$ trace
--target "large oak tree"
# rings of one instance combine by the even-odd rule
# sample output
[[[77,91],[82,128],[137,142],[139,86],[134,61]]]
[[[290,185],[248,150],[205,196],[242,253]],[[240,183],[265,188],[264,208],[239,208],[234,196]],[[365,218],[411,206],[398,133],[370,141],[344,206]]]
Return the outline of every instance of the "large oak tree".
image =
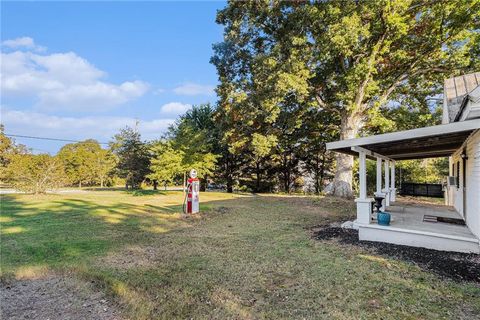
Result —
[[[471,70],[478,66],[479,22],[480,2],[476,0],[467,1],[459,0],[430,1],[416,0],[339,1],[296,1],[292,2],[266,1],[245,2],[231,1],[217,16],[217,22],[225,26],[224,42],[216,45],[212,61],[217,67],[220,83],[217,90],[224,116],[231,123],[224,136],[233,154],[255,153],[254,141],[258,141],[261,134],[267,141],[278,141],[272,128],[284,104],[293,99],[307,108],[314,102],[320,111],[327,111],[337,116],[340,139],[355,138],[367,123],[380,123],[386,119],[382,110],[391,101],[417,91],[433,94],[438,93],[444,78]],[[337,153],[335,178],[329,189],[335,196],[351,196],[353,157]]]

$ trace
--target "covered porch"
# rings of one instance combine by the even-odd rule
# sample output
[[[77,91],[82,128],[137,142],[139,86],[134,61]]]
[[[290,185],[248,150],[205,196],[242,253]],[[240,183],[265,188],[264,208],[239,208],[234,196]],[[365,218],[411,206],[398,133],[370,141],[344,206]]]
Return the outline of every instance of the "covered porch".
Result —
[[[361,226],[361,240],[386,242],[403,245],[415,246],[419,246],[432,249],[448,251],[471,252],[480,253],[479,241],[466,225],[461,225],[450,223],[429,221],[426,217],[430,216],[454,219],[463,219],[453,207],[418,203],[408,203],[402,199],[390,205],[387,210],[392,216],[390,226],[383,226],[376,224],[375,219],[371,223],[365,226]]]
[[[461,147],[469,135],[478,128],[478,122],[472,121],[466,121],[448,124],[379,135],[368,137],[338,141],[326,144],[328,150],[359,156],[359,194],[355,201],[357,205],[357,216],[352,226],[358,229],[360,240],[377,241],[435,249],[439,250],[480,253],[479,239],[471,232],[468,226],[442,222],[431,222],[425,221],[425,215],[462,219],[464,218],[451,207],[443,206],[431,206],[397,201],[397,191],[395,187],[395,167],[396,161],[403,160],[450,156]],[[373,196],[380,196],[385,198],[381,209],[391,213],[392,219],[390,226],[381,226],[376,223],[376,215],[372,209]],[[373,195],[367,195],[367,175],[366,164],[367,158],[376,161],[376,189]]]

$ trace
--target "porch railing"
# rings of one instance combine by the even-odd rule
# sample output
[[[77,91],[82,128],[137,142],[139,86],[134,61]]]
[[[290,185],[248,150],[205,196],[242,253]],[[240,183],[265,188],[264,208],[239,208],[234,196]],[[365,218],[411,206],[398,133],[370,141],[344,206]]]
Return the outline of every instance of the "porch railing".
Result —
[[[443,197],[444,195],[443,188],[442,184],[419,183],[401,183],[400,194],[403,195],[418,196],[435,197]]]

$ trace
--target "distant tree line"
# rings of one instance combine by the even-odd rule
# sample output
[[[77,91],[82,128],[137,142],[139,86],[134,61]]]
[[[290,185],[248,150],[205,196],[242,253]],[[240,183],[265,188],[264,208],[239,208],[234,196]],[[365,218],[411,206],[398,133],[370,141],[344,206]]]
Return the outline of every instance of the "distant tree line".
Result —
[[[2,125],[0,137],[0,180],[22,191],[40,193],[63,186],[85,187],[98,186],[102,187],[122,184],[128,189],[136,189],[148,186],[155,188],[183,184],[190,169],[196,169],[201,180],[201,189],[205,189],[209,181],[222,186],[229,192],[236,190],[256,192],[297,192],[320,193],[327,182],[331,181],[335,167],[334,155],[326,151],[325,143],[336,138],[339,134],[336,119],[314,109],[304,111],[303,117],[282,115],[282,122],[275,122],[270,138],[253,134],[251,149],[237,148],[228,140],[233,133],[226,124],[224,110],[209,104],[195,106],[177,119],[164,135],[154,141],[144,141],[138,131],[129,127],[120,130],[105,149],[94,139],[64,145],[55,156],[44,154],[32,154],[25,146],[17,144],[4,135]],[[402,161],[397,164],[398,182],[440,182],[448,172],[448,162],[445,158],[437,159]],[[424,104],[409,104],[406,111],[392,110],[389,116],[395,120],[396,128],[401,129],[438,123],[441,114],[437,109]],[[369,177],[375,177],[375,163],[371,161],[367,167]],[[353,188],[357,188],[357,182],[354,178]],[[373,179],[369,184],[372,190],[374,186]],[[354,171],[358,170],[355,163]]]
[[[48,190],[66,186],[101,186],[112,185],[115,177],[115,171],[117,160],[116,156],[109,149],[103,149],[96,140],[90,139],[81,142],[68,144],[61,148],[57,155],[53,156],[46,154],[33,154],[26,146],[16,143],[4,134],[3,124],[0,131],[0,181],[22,191],[34,193],[44,193]]]

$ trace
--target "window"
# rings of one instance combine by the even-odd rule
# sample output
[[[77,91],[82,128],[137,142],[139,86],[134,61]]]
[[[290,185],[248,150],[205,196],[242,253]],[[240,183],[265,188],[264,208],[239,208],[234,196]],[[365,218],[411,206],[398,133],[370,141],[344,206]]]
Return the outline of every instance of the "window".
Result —
[[[459,176],[460,178],[460,163],[461,162],[457,161],[456,167],[457,171],[456,169],[457,184],[457,188],[461,187],[460,186],[460,184],[459,180],[460,182]]]

